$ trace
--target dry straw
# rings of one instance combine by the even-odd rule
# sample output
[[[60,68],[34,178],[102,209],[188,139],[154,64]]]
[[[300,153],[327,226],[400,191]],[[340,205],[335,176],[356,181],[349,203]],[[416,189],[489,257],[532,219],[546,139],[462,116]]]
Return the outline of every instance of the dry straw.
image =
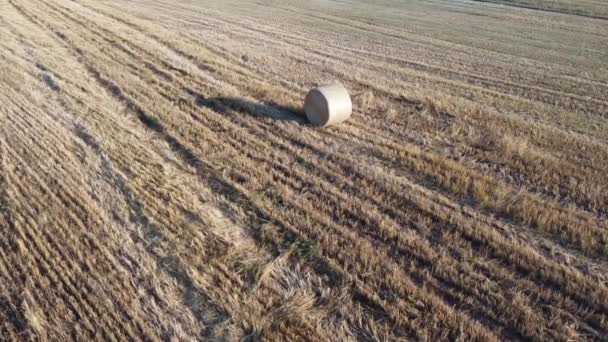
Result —
[[[305,97],[305,109],[308,120],[314,125],[322,127],[341,123],[348,119],[351,115],[352,111],[352,103],[348,92],[341,84],[335,84],[312,89]]]

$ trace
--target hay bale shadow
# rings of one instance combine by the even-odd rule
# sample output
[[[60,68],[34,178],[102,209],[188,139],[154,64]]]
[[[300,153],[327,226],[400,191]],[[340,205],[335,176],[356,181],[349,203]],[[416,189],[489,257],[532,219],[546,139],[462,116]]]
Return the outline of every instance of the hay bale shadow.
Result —
[[[297,108],[290,106],[286,106],[275,103],[262,103],[239,97],[218,97],[208,98],[198,95],[196,98],[195,103],[199,106],[208,108],[216,112],[231,115],[238,113],[244,114],[255,117],[267,117],[279,121],[291,121],[305,125],[309,124],[302,108]]]

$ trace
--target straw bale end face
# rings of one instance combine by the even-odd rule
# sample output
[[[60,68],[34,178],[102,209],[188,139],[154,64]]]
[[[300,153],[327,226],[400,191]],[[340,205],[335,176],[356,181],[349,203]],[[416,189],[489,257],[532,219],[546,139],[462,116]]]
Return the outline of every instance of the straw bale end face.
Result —
[[[351,116],[352,112],[352,102],[347,90],[343,86],[338,84],[319,87],[313,89],[305,96],[305,110],[308,120],[314,125],[324,127],[343,122]]]

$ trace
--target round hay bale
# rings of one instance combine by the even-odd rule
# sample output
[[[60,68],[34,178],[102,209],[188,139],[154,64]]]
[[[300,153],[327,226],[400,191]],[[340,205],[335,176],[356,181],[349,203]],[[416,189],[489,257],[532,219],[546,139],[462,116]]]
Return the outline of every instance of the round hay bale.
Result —
[[[312,89],[306,96],[304,105],[306,114],[309,121],[314,125],[324,127],[343,122],[351,116],[352,110],[352,103],[348,92],[341,84],[335,84]]]

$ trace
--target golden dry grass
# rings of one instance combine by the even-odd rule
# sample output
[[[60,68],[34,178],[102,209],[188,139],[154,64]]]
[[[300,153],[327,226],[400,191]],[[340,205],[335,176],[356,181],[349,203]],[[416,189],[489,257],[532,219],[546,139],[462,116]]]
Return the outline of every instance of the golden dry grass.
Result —
[[[601,340],[608,336],[608,199],[606,165],[608,158],[608,21],[581,15],[464,1],[302,1],[34,0],[0,0],[0,340],[239,340],[553,340]],[[338,80],[352,91],[355,111],[350,122],[321,130],[305,124],[300,104],[310,86]],[[606,7],[590,0],[577,4],[600,17]]]

